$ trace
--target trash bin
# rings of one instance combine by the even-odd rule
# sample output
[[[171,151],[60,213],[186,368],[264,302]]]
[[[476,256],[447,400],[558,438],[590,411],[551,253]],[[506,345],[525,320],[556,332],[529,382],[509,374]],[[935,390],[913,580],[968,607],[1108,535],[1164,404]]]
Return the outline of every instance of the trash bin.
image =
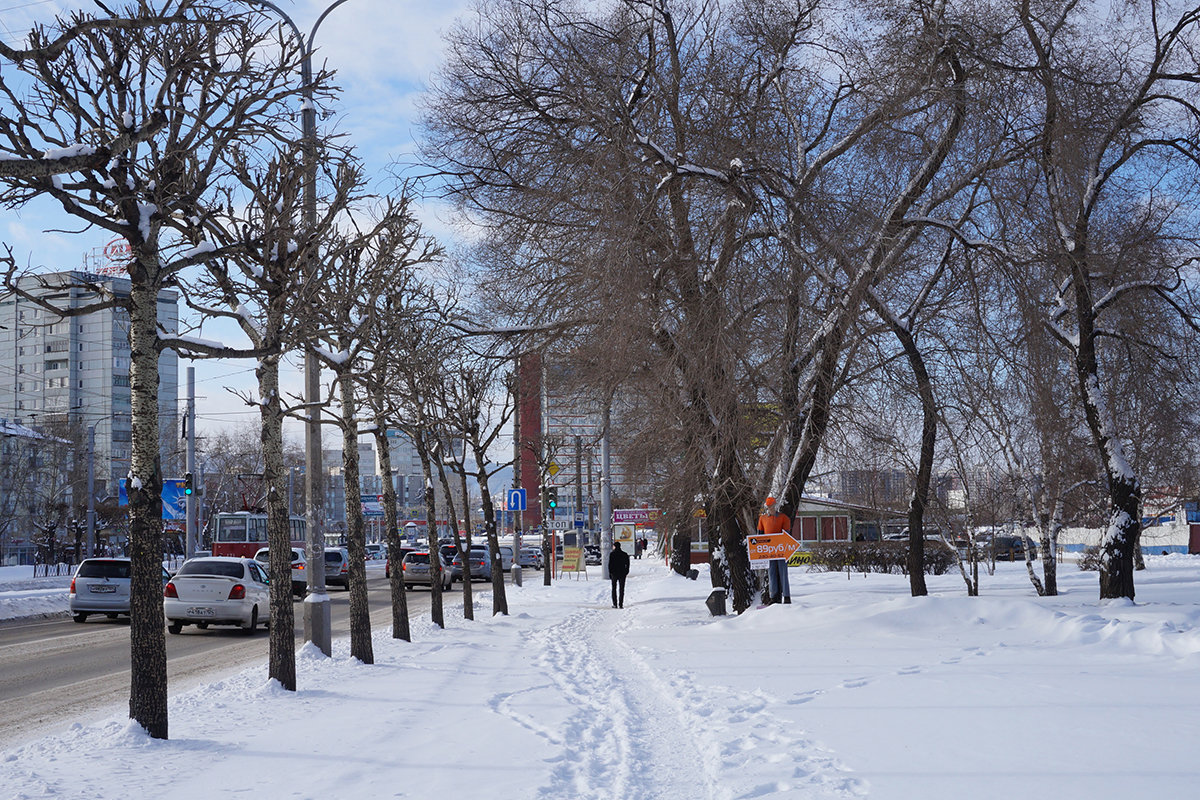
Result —
[[[711,615],[716,616],[726,615],[726,592],[724,588],[715,588],[706,599],[705,603]]]

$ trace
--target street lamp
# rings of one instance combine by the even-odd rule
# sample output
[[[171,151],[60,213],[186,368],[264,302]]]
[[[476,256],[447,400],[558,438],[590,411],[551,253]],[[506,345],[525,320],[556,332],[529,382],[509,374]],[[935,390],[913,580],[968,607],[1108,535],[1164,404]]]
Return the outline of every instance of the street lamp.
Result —
[[[320,479],[323,472],[320,421],[320,366],[314,353],[305,353],[305,400],[307,408],[305,473],[308,568],[308,592],[304,601],[304,639],[313,643],[327,656],[331,655],[331,607],[325,584],[324,555],[324,493]],[[306,38],[286,12],[269,0],[243,0],[271,9],[285,22],[300,43],[302,54],[302,80],[303,84],[302,133],[305,157],[304,224],[310,230],[316,226],[316,113],[312,89],[312,43],[319,27],[330,13],[348,0],[335,0],[320,15]],[[314,271],[311,259],[307,268]]]

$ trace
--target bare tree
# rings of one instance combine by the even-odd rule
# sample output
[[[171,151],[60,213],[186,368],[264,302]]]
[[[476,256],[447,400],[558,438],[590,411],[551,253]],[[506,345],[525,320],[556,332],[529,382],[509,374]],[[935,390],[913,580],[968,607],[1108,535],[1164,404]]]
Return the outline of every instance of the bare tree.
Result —
[[[256,27],[254,17],[188,3],[186,18],[166,24],[128,27],[94,26],[65,39],[61,49],[37,49],[15,65],[30,82],[29,92],[17,93],[7,78],[0,77],[11,125],[4,134],[26,156],[35,149],[109,147],[122,136],[124,146],[104,165],[81,164],[79,170],[63,177],[6,177],[0,201],[11,205],[39,195],[57,200],[69,216],[127,239],[130,249],[128,297],[112,295],[99,282],[88,285],[99,301],[74,309],[58,308],[48,301],[28,298],[66,316],[107,308],[124,308],[129,315],[133,436],[129,482],[131,558],[131,717],[156,738],[168,737],[164,623],[162,614],[159,431],[157,399],[159,353],[166,347],[197,348],[196,344],[160,337],[157,322],[158,291],[174,284],[180,271],[208,259],[171,230],[205,212],[201,200],[221,178],[221,153],[290,127],[285,103],[301,93],[291,76],[300,53]],[[144,20],[162,17],[147,0],[119,15]],[[75,24],[65,18],[36,40],[52,42]],[[7,270],[6,286],[18,292],[16,270]],[[153,128],[159,132],[147,138],[141,132]]]
[[[225,155],[237,183],[224,190],[225,201],[214,205],[225,213],[215,213],[192,233],[198,247],[211,247],[226,258],[210,260],[190,303],[208,319],[229,318],[238,325],[257,357],[258,397],[242,396],[246,403],[258,409],[260,417],[258,434],[263,462],[271,586],[269,674],[289,692],[296,689],[294,622],[291,573],[291,532],[288,475],[284,457],[282,421],[292,409],[285,407],[279,383],[279,362],[299,338],[296,329],[307,321],[321,276],[307,267],[325,255],[337,217],[353,202],[358,183],[357,170],[324,148],[322,162],[330,189],[314,226],[302,225],[302,190],[306,175],[296,167],[301,162],[299,146],[286,145],[260,167],[238,148]]]
[[[449,378],[447,389],[448,427],[464,442],[464,452],[454,467],[461,477],[463,497],[467,496],[468,455],[474,466],[474,477],[481,496],[484,528],[492,567],[490,572],[493,592],[493,614],[509,614],[494,506],[488,480],[502,465],[492,468],[489,453],[515,411],[509,384],[511,378],[502,372],[505,361],[490,355],[487,348],[473,348],[474,354],[461,359]],[[519,565],[519,557],[514,544],[514,562]],[[464,587],[464,599],[470,596]]]
[[[1180,255],[1178,245],[1189,237],[1190,217],[1180,212],[1195,195],[1195,180],[1175,181],[1175,174],[1194,176],[1200,162],[1193,137],[1199,123],[1194,88],[1199,77],[1192,51],[1200,10],[1149,0],[1105,19],[1093,19],[1089,8],[1073,3],[1048,8],[1022,1],[1008,35],[1012,69],[1028,79],[1028,96],[1036,113],[1030,121],[1031,164],[1036,190],[1026,195],[1025,216],[1036,210],[1036,226],[1009,251],[1028,254],[1051,267],[1046,324],[1071,355],[1078,396],[1097,457],[1104,467],[1110,513],[1101,547],[1100,598],[1134,597],[1134,555],[1140,530],[1143,487],[1132,465],[1128,433],[1120,428],[1112,404],[1121,395],[1116,364],[1127,351],[1162,363],[1163,342],[1138,342],[1121,331],[1120,317],[1133,313],[1175,316],[1194,326],[1195,311],[1181,270],[1191,259]]]
[[[378,321],[382,313],[378,298],[387,297],[391,287],[405,281],[407,273],[437,256],[438,247],[423,234],[411,211],[411,197],[406,194],[397,199],[388,198],[369,223],[365,223],[337,249],[320,292],[305,318],[310,330],[309,345],[333,376],[341,411],[329,420],[342,431],[343,462],[351,616],[351,654],[365,663],[374,663],[365,572],[365,533],[362,514],[358,453],[360,385],[371,351],[371,334],[379,328]],[[431,567],[437,566],[433,557]]]

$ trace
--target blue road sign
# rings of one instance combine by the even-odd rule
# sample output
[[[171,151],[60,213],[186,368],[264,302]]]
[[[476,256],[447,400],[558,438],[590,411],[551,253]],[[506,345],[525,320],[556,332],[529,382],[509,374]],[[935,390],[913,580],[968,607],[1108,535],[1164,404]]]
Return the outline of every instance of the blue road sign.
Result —
[[[581,529],[585,526],[585,517],[583,512],[578,511],[574,513],[574,527]]]
[[[507,489],[506,499],[507,497],[507,510],[512,511],[525,511],[527,507],[526,490],[522,488]]]

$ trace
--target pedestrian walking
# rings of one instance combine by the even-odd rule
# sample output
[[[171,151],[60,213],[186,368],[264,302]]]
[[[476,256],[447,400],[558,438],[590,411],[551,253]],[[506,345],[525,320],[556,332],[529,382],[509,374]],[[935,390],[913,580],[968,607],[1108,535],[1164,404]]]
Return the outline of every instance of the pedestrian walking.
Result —
[[[790,586],[786,559],[773,559],[768,562],[768,586],[769,602],[791,604]],[[764,512],[758,519],[757,531],[761,534],[790,533],[791,522],[788,516],[779,512],[775,497],[767,497],[764,502]]]
[[[623,608],[626,579],[628,575],[630,566],[630,556],[622,550],[620,542],[613,542],[613,548],[609,556],[609,571],[612,588],[612,600],[614,608]]]

